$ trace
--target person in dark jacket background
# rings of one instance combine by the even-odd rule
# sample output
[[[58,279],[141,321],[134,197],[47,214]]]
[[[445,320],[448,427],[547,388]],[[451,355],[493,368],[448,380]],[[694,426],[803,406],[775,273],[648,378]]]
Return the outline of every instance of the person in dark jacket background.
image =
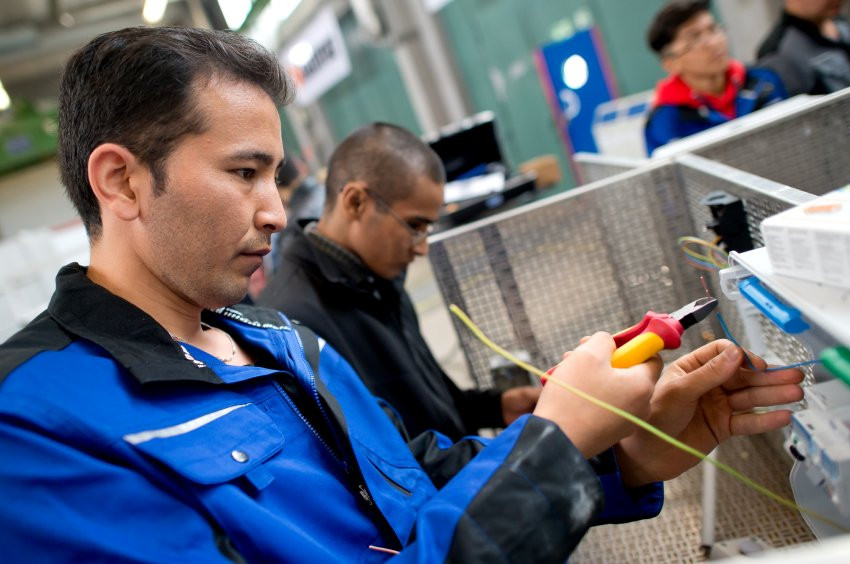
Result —
[[[400,127],[381,123],[364,126],[344,140],[331,157],[328,170],[326,204],[319,222],[301,222],[288,228],[282,235],[278,270],[258,299],[259,304],[277,308],[315,330],[349,361],[373,393],[394,406],[412,437],[426,430],[436,430],[455,440],[480,428],[503,427],[522,414],[533,410],[540,388],[521,386],[502,393],[492,390],[460,390],[436,361],[421,333],[415,309],[403,287],[405,270],[415,257],[427,253],[427,236],[443,205],[444,170],[438,156],[416,136]]]
[[[779,21],[758,49],[758,64],[776,71],[781,78],[789,96],[800,94],[827,94],[850,86],[850,23],[838,15],[846,0],[785,0],[783,13]]]
[[[755,111],[785,98],[785,89],[777,75],[770,70],[755,68],[748,69],[741,63],[729,57],[726,36],[710,12],[708,0],[675,0],[661,9],[649,27],[647,38],[650,47],[660,56],[662,66],[669,76],[658,83],[650,113],[645,126],[645,138],[647,153],[651,155],[657,148],[670,142],[702,131]]]

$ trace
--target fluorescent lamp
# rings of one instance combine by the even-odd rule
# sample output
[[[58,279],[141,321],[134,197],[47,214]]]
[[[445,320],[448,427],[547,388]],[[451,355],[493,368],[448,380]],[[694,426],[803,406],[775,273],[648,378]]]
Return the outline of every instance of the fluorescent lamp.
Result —
[[[155,24],[162,21],[169,0],[145,0],[145,2],[142,13],[143,19],[150,24]]]
[[[289,63],[297,67],[303,67],[312,59],[314,52],[312,45],[306,41],[300,41],[290,49],[287,56]]]
[[[239,29],[249,14],[252,7],[252,0],[218,0],[219,6],[229,29],[234,30]]]
[[[11,100],[8,93],[2,83],[0,81],[0,111],[4,111],[10,108],[11,104]]]
[[[289,17],[301,2],[301,0],[271,0],[271,5],[270,7],[278,17],[279,21],[282,21]]]

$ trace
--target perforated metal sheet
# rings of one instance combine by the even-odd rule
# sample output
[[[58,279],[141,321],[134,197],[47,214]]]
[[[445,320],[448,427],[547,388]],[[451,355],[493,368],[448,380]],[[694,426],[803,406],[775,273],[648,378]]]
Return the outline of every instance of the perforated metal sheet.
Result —
[[[578,170],[580,178],[583,184],[591,183],[625,172],[631,171],[638,167],[646,164],[646,159],[634,159],[580,152],[573,155],[572,158],[574,164]]]
[[[685,262],[675,244],[678,236],[693,235],[714,239],[703,227],[710,221],[710,211],[699,201],[714,190],[724,190],[744,201],[753,242],[760,247],[759,221],[791,206],[812,199],[812,195],[694,155],[684,155],[673,162],[657,163],[443,234],[433,240],[430,255],[435,276],[447,303],[457,303],[498,343],[510,349],[528,350],[537,366],[551,366],[583,336],[600,329],[617,331],[639,320],[647,310],[670,311],[704,294],[699,275],[704,275],[713,295],[721,299],[720,308],[733,334],[747,345],[738,309],[721,294],[717,274],[698,271]],[[592,529],[570,562],[693,562],[705,560],[700,544],[701,506],[701,466],[668,483],[665,509],[657,519]],[[800,517],[723,475],[718,482],[717,540],[754,536],[776,548],[813,539]],[[720,458],[785,497],[792,497],[788,483],[789,458],[778,451],[777,442],[758,438],[737,438],[721,446]],[[492,354],[458,322],[454,322],[472,375],[480,387],[490,387],[488,368]],[[759,315],[766,342],[786,364],[810,359],[812,354],[807,345],[783,333]],[[697,347],[706,339],[721,335],[718,324],[702,323],[702,331],[689,330],[681,351]]]
[[[793,206],[815,198],[815,196],[699,157],[685,156],[677,160],[681,180],[695,228],[693,235],[709,240],[715,235],[704,227],[711,221],[710,211],[700,201],[711,192],[721,190],[743,200],[752,239],[755,247],[763,246],[759,225],[763,219]],[[783,332],[761,315],[757,314],[763,337],[769,351],[785,364],[802,362],[813,358],[813,352],[807,344]],[[704,273],[714,295],[720,299],[720,310],[732,335],[745,346],[753,350],[753,343],[749,343],[737,307],[726,299],[721,291],[716,273]],[[812,368],[804,368],[809,383],[813,379]],[[722,336],[719,326],[716,326],[717,336]],[[756,348],[754,352],[761,354],[767,352]]]
[[[788,118],[777,120],[746,132],[731,136],[722,142],[694,150],[694,154],[815,194],[820,195],[850,183],[850,161],[847,157],[847,149],[850,144],[850,88],[827,97],[811,108],[803,108],[793,112]]]
[[[668,563],[701,562],[706,559],[701,545],[701,485],[703,468],[702,464],[665,484],[665,505],[660,515],[654,519],[625,524],[593,527],[570,557],[570,564],[601,563]],[[813,540],[813,536],[798,514],[777,504],[723,473],[718,473],[715,531],[718,541],[746,537],[756,537],[773,549]],[[790,498],[791,494],[788,478],[790,463],[786,458],[777,457],[769,437],[737,437],[725,443],[719,448],[719,459],[777,493]]]
[[[675,238],[692,230],[673,165],[655,166],[641,173],[619,176],[616,182],[601,182],[588,189],[577,190],[478,224],[475,228],[450,232],[432,241],[430,255],[436,278],[447,303],[457,303],[492,338],[507,349],[528,351],[539,366],[551,366],[583,336],[602,330],[617,331],[639,320],[649,309],[672,311],[703,294],[698,277],[688,274],[675,248]],[[491,386],[488,369],[493,354],[456,321],[456,326],[474,379],[483,387]],[[697,332],[690,332],[686,346],[692,347],[702,343]]]

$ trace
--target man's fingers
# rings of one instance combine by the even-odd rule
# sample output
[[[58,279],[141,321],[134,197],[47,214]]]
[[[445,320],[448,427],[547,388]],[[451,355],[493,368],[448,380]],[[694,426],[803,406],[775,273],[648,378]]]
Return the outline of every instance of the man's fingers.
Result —
[[[791,412],[787,410],[778,410],[765,413],[756,414],[750,413],[740,414],[736,414],[731,417],[730,424],[730,431],[732,435],[749,435],[758,434],[778,429],[789,424],[791,419]]]
[[[752,387],[737,391],[729,394],[729,402],[730,408],[734,411],[747,411],[759,407],[763,407],[779,405],[795,402],[803,399],[803,391],[797,384],[786,384],[784,385],[774,385],[762,387]]]
[[[689,398],[694,399],[698,398],[714,388],[724,385],[735,373],[740,365],[742,354],[740,349],[728,341],[716,341],[700,348],[679,360],[676,364],[683,372],[677,383],[677,388]]]
[[[643,377],[648,379],[655,383],[660,379],[663,366],[663,361],[660,356],[654,355],[644,362],[628,368],[622,369],[615,369],[620,372],[627,371],[631,374],[624,374],[623,377]]]
[[[792,368],[768,372],[760,371],[754,372],[750,370],[741,368],[736,375],[728,380],[724,385],[724,389],[731,391],[738,390],[750,387],[760,387],[791,384],[798,384],[803,381],[805,376],[803,372],[796,368]]]

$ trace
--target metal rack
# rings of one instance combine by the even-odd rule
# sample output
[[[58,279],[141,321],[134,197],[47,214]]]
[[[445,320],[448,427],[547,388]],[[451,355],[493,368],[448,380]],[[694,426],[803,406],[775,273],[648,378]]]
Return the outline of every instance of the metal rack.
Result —
[[[718,189],[742,200],[755,250],[734,259],[776,285],[760,260],[762,242],[758,227],[764,218],[815,198],[816,194],[850,183],[850,162],[843,157],[850,143],[850,90],[802,104],[790,105],[788,111],[724,137],[688,147],[694,152],[653,160],[576,189],[432,237],[430,259],[444,302],[458,304],[491,338],[509,350],[528,352],[532,362],[543,368],[553,365],[581,337],[602,329],[614,332],[639,320],[647,310],[671,311],[703,294],[701,274],[721,303],[719,307],[733,335],[745,346],[781,365],[809,360],[823,348],[847,342],[850,314],[834,307],[836,300],[850,301],[821,288],[815,293],[784,281],[773,289],[796,294],[804,301],[815,296],[823,303],[801,306],[819,329],[804,337],[784,333],[762,315],[723,296],[719,275],[698,271],[683,261],[675,243],[678,237],[689,235],[713,239],[705,227],[711,217],[702,199]],[[688,560],[715,539],[711,529],[700,537],[688,523],[710,521],[718,537],[753,535],[776,547],[812,539],[800,516],[740,492],[729,498],[727,490],[735,487],[720,479],[717,517],[699,516],[699,501],[672,515],[654,538],[652,531],[660,521],[592,531],[586,542],[598,548],[607,544],[598,540],[622,534],[619,543],[627,547],[621,558],[634,561],[635,547],[687,537],[693,544],[686,550],[674,547],[656,559]],[[718,457],[725,458],[747,451],[760,459],[739,458],[732,464],[790,494],[788,475],[793,459],[781,449],[783,436],[742,438],[721,447]],[[489,370],[492,353],[453,319],[469,371],[479,388],[492,386]],[[718,323],[705,322],[685,334],[683,351],[722,335]],[[698,501],[702,469],[696,469],[673,481]],[[805,368],[807,386],[822,378],[816,369]],[[579,547],[576,562],[587,558]],[[809,182],[798,182],[800,171]]]

